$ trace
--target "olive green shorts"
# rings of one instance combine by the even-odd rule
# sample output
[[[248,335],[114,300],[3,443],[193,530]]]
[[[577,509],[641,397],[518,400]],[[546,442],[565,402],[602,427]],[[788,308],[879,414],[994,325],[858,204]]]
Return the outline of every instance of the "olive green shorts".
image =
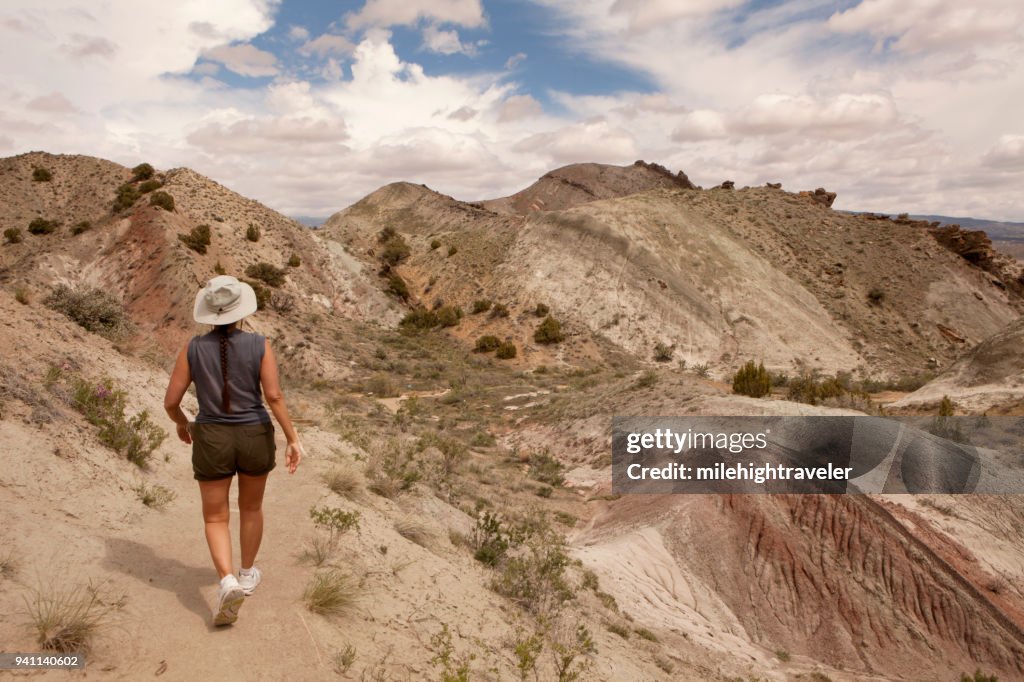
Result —
[[[195,479],[201,481],[219,480],[233,476],[237,472],[252,476],[260,476],[268,473],[276,466],[275,455],[274,427],[270,422],[259,424],[242,424],[196,423],[192,425],[192,461]]]

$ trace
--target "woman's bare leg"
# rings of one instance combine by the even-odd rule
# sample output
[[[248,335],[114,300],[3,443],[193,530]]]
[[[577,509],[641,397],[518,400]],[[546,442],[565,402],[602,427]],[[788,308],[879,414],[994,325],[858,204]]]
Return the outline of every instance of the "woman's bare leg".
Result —
[[[261,543],[263,531],[263,513],[262,506],[267,478],[267,474],[260,476],[249,476],[239,472],[239,496],[241,563],[242,569],[248,569],[252,567]]]
[[[213,561],[220,578],[233,574],[231,541],[229,525],[230,511],[228,499],[232,478],[213,481],[199,481],[206,538]]]

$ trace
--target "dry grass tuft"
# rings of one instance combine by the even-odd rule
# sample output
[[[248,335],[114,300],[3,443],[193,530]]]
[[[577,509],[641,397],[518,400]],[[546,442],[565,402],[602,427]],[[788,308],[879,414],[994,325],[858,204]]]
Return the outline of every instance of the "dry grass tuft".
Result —
[[[394,523],[394,527],[397,532],[405,538],[425,548],[431,545],[435,539],[435,535],[430,526],[419,519],[411,516],[399,519]]]
[[[333,569],[328,571],[319,572],[314,575],[303,594],[303,601],[311,612],[326,616],[340,616],[351,612],[358,603],[362,595],[363,590],[358,580],[352,576],[338,569]]]
[[[112,603],[104,600],[95,585],[74,585],[69,588],[37,587],[30,597],[25,597],[26,608],[36,635],[37,644],[44,650],[66,653],[83,653],[89,651],[97,634],[105,625],[114,608],[118,607],[123,601]]]
[[[331,560],[336,556],[338,548],[336,536],[322,533],[318,533],[309,542],[299,555],[299,562],[310,564],[318,568],[330,563]]]
[[[8,579],[14,577],[18,571],[18,562],[14,555],[14,548],[9,548],[0,555],[0,579]]]
[[[176,498],[176,493],[169,489],[161,485],[155,485],[151,487],[142,482],[134,489],[140,501],[146,506],[158,510],[162,510],[171,502]]]
[[[328,488],[335,493],[348,499],[355,499],[361,493],[363,480],[361,476],[354,470],[347,468],[336,468],[323,475],[323,479]]]

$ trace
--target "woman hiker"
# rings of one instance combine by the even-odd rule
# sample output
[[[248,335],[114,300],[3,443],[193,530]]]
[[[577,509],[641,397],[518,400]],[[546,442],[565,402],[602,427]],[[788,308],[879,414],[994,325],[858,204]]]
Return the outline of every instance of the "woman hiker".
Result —
[[[178,438],[192,446],[193,469],[201,494],[206,540],[220,580],[214,625],[233,624],[245,597],[251,595],[261,580],[261,571],[253,566],[263,533],[262,503],[268,474],[275,466],[274,428],[263,402],[264,397],[287,440],[286,463],[289,473],[294,473],[302,458],[302,449],[285,404],[274,354],[265,336],[238,330],[238,322],[257,310],[257,298],[251,286],[227,275],[212,278],[195,298],[194,315],[196,322],[215,326],[209,333],[192,338],[179,354],[169,382],[164,403],[168,415],[176,423]],[[241,569],[237,578],[233,572],[228,500],[232,479],[237,472],[239,489]],[[191,382],[195,383],[200,412],[191,423],[179,406]]]

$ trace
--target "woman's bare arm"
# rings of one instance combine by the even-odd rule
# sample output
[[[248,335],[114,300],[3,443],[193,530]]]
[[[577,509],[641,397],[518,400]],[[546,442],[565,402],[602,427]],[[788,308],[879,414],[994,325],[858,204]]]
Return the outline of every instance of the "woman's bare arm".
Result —
[[[182,399],[192,381],[188,362],[186,345],[181,351],[178,356],[168,384],[164,402],[165,410],[170,418],[176,423],[178,438],[188,445],[192,442],[191,435],[188,430],[189,420],[180,407]]]
[[[289,416],[281,386],[276,359],[268,339],[265,343],[265,350],[260,369],[260,380],[264,396],[275,418],[283,431],[287,441],[286,462],[289,473],[294,473],[301,459],[302,451],[297,434]]]

